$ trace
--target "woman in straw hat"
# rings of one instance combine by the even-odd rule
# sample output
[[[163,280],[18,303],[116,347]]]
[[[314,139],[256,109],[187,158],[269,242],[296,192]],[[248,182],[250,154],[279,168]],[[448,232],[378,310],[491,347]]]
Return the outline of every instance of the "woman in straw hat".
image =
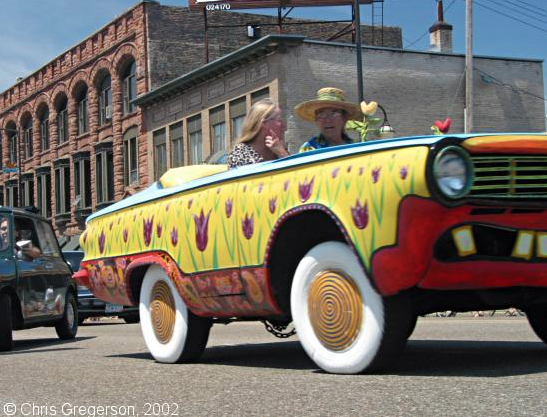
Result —
[[[346,102],[344,90],[332,87],[318,89],[317,95],[317,99],[304,102],[295,107],[295,113],[304,120],[309,121],[314,121],[320,130],[320,134],[314,137],[300,147],[299,152],[303,152],[316,149],[345,144],[352,143],[351,138],[345,133],[344,129],[345,125],[348,120],[361,120],[361,110],[358,104]]]
[[[254,104],[251,108],[243,123],[242,131],[233,150],[228,154],[227,163],[230,168],[275,159],[289,155],[285,147],[284,140],[284,134],[286,127],[283,117],[282,110],[270,99],[263,99]]]

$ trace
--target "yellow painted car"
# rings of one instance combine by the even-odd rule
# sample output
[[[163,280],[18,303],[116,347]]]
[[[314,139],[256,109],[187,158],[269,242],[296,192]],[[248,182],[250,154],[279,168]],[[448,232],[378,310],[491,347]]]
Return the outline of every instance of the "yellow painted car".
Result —
[[[212,323],[239,320],[264,320],[277,335],[292,321],[305,350],[320,368],[332,373],[354,373],[377,370],[391,364],[411,334],[419,315],[442,310],[462,311],[517,307],[525,311],[533,328],[543,341],[547,340],[547,135],[535,134],[457,135],[417,137],[354,144],[319,150],[231,170],[222,165],[190,166],[171,170],[147,190],[91,215],[80,243],[86,254],[77,278],[98,297],[114,304],[139,305],[144,339],[153,357],[162,363],[196,360],[204,350]]]

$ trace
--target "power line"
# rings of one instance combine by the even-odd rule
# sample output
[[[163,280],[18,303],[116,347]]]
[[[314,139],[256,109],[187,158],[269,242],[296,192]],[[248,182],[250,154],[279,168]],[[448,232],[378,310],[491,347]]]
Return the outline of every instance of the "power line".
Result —
[[[544,9],[536,5],[534,5],[522,0],[513,0],[518,2],[532,7],[534,9],[531,11],[536,11],[538,10],[543,11],[546,15],[547,13],[547,9]],[[511,0],[506,0],[509,1]]]
[[[539,21],[543,23],[547,24],[547,20],[543,20],[535,16],[531,15],[519,10],[517,10],[509,6],[503,4],[496,0],[486,0],[499,5],[502,7],[504,7],[514,12],[519,13],[529,18],[531,18]]]
[[[483,76],[483,81],[487,83],[494,84],[507,88],[516,93],[526,94],[544,101],[547,101],[547,98],[531,93],[527,91],[506,83],[483,71],[473,66],[473,69]]]
[[[475,4],[491,11],[497,13],[514,20],[531,27],[547,33],[547,30],[519,19],[497,10],[480,3],[476,0],[474,0],[474,4]]]

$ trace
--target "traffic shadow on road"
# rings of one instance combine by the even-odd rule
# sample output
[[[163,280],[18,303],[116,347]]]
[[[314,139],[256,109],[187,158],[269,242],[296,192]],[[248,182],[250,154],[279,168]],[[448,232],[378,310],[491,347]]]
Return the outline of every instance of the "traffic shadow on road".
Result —
[[[264,368],[312,370],[317,369],[317,366],[311,361],[302,348],[299,342],[294,341],[288,342],[224,345],[207,347],[197,363],[204,364]],[[131,354],[113,355],[107,357],[120,357],[138,359],[154,360],[148,352],[140,352]]]
[[[57,338],[46,338],[32,339],[14,340],[13,345],[13,349],[10,351],[0,353],[0,355],[8,355],[29,353],[31,352],[36,353],[37,351],[41,352],[45,352],[67,350],[75,350],[82,349],[82,347],[64,347],[65,346],[77,342],[95,338],[95,336],[91,336],[87,337],[76,337],[75,339],[67,340],[60,340]],[[63,347],[57,347],[49,349],[42,349],[45,347],[49,347],[51,346],[63,346]]]
[[[493,377],[523,375],[547,372],[547,346],[540,342],[467,341],[413,340],[409,341],[405,349],[389,369],[378,373],[386,375],[429,376],[462,376]],[[196,363],[202,364],[280,369],[309,370],[315,373],[325,373],[314,364],[297,341],[287,341],[285,342],[243,344],[213,346],[206,348],[202,356]],[[107,356],[149,360],[154,358],[147,352]]]
[[[541,342],[469,341],[461,340],[456,341],[438,340],[413,340],[409,341],[405,349],[393,368],[385,373],[391,374],[419,376],[460,376],[499,377],[543,373],[547,372],[547,346]]]
[[[288,341],[286,342],[264,343],[214,346],[206,349],[200,360],[201,363],[221,365],[263,368],[287,369],[302,370],[308,369],[312,370],[318,368],[309,358],[303,349],[300,343],[296,341]]]

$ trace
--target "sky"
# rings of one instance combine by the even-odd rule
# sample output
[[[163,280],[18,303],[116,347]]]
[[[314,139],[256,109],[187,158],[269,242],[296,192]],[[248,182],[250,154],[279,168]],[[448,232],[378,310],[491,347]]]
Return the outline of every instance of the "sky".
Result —
[[[129,8],[136,4],[138,0],[0,0],[0,14],[3,18],[0,33],[0,93],[15,83],[16,78],[27,76],[66,50],[80,42]],[[473,55],[541,59],[547,61],[547,0],[473,0]],[[427,52],[429,46],[429,27],[436,22],[436,0],[384,0],[384,25],[401,27],[403,35],[403,48]],[[455,53],[465,53],[465,0],[444,0],[444,21],[453,25],[453,48]],[[351,20],[351,6],[334,7],[296,8],[288,16],[328,20]],[[361,5],[361,21],[365,24],[371,24],[371,5]],[[187,0],[158,0],[163,5],[187,6]],[[277,9],[242,10],[242,11],[269,14],[277,14]],[[547,65],[543,62],[543,74],[545,90],[543,97],[547,97]]]

